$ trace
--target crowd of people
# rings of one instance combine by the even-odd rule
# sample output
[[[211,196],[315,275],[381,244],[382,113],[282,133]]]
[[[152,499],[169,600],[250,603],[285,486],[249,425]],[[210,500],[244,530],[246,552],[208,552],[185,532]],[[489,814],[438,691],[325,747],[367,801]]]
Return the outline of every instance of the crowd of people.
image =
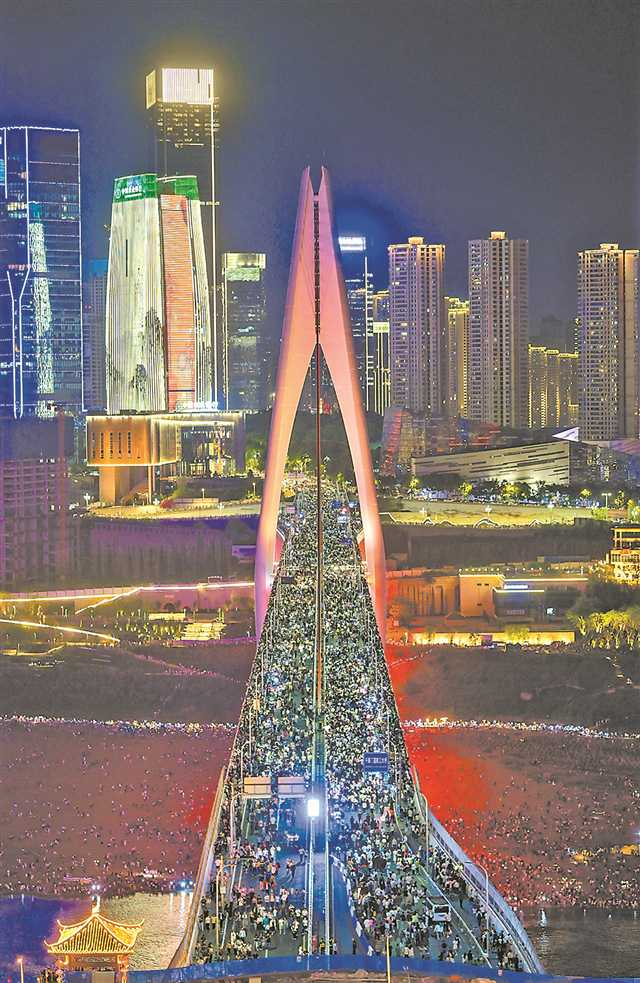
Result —
[[[216,849],[216,873],[202,902],[195,956],[199,960],[338,951],[338,918],[344,919],[354,930],[352,951],[372,955],[388,944],[393,954],[521,968],[520,958],[460,865],[441,846],[431,845],[428,858],[422,845],[425,834],[393,692],[351,524],[353,513],[326,488],[322,505],[323,541],[323,661],[319,663],[315,652],[316,516],[312,494],[300,495],[279,566],[232,753]],[[268,775],[273,785],[283,776],[301,775],[314,792],[326,780],[327,831],[335,878],[342,876],[356,911],[353,925],[348,907],[328,926],[322,910],[313,912],[309,867],[313,868],[314,835],[294,799],[244,800],[238,794],[247,775]],[[362,760],[368,751],[389,755],[386,773],[365,773]],[[296,905],[287,894],[291,869],[306,863],[307,869],[298,886],[303,895]],[[314,692],[314,670],[322,666],[321,701]]]
[[[424,825],[419,809],[393,692],[366,582],[358,561],[350,514],[336,507],[325,512],[325,591],[333,599],[326,612],[327,752],[330,802],[334,845],[343,859],[359,918],[372,949],[387,939],[397,954],[454,961],[486,962],[486,956],[500,967],[520,968],[519,957],[492,923],[474,888],[468,885],[462,868],[440,848],[432,845],[426,857]],[[387,753],[387,773],[370,774],[363,769],[364,756],[371,751]]]
[[[78,897],[91,892],[91,883],[99,883],[103,894],[128,894],[140,890],[166,890],[196,871],[202,835],[216,774],[228,755],[231,737],[226,727],[213,730],[178,725],[152,730],[126,722],[96,725],[92,722],[49,723],[24,719],[1,723],[0,738],[3,750],[0,822],[3,832],[0,848],[0,893]],[[202,756],[209,760],[208,786],[202,786]]]
[[[288,517],[289,530],[264,627],[251,673],[230,759],[216,850],[216,874],[203,901],[195,954],[196,960],[247,958],[267,953],[300,954],[308,950],[309,914],[306,904],[303,857],[308,846],[304,833],[304,820],[294,804],[282,809],[279,799],[247,801],[242,812],[238,795],[247,776],[299,776],[308,787],[311,779],[313,712],[313,644],[315,628],[313,544],[316,531],[311,510]],[[225,902],[220,904],[221,886]]]
[[[441,729],[410,734],[413,757],[419,767],[429,765],[435,803],[446,810],[446,826],[461,844],[483,863],[509,903],[517,910],[551,906],[640,907],[640,855],[637,816],[640,793],[637,776],[637,745],[634,741],[573,734],[569,732],[529,731],[524,745],[518,731],[478,729],[473,732]],[[469,796],[451,774],[460,758],[478,771],[483,793]],[[467,774],[467,787],[473,781]],[[583,793],[588,783],[589,795]]]

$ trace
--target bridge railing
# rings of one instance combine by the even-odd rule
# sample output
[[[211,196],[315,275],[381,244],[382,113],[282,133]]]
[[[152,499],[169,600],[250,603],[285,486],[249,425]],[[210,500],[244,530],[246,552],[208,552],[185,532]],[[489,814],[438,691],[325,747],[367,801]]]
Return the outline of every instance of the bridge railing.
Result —
[[[217,838],[224,795],[225,775],[225,769],[222,767],[204,839],[200,860],[184,935],[169,965],[169,969],[173,969],[188,966],[193,960],[193,954],[198,928],[198,918],[201,907],[201,900],[205,893],[211,879],[214,861],[214,845]]]
[[[301,975],[316,978],[322,973],[327,980],[330,973],[339,974],[339,979],[343,980],[365,974],[374,974],[380,980],[387,971],[391,977],[402,978],[407,983],[422,983],[426,977],[439,979],[448,978],[454,983],[461,980],[502,983],[578,983],[578,978],[493,969],[487,966],[391,956],[388,963],[384,955],[364,956],[344,955],[291,956],[209,963],[189,966],[182,969],[141,971],[129,970],[127,983],[196,983],[200,981],[225,978],[244,980],[275,974],[281,979]],[[602,979],[580,978],[579,983],[638,983],[639,977],[625,979],[609,977]],[[90,983],[89,974],[65,973],[67,983]]]
[[[428,818],[430,841],[435,843],[455,862],[461,866],[461,875],[468,884],[472,886],[480,899],[487,898],[490,912],[502,927],[517,951],[526,970],[530,972],[543,973],[544,969],[520,920],[499,892],[447,831],[443,825],[430,813]],[[415,781],[417,790],[419,786],[416,774]],[[420,807],[423,804],[419,798]]]

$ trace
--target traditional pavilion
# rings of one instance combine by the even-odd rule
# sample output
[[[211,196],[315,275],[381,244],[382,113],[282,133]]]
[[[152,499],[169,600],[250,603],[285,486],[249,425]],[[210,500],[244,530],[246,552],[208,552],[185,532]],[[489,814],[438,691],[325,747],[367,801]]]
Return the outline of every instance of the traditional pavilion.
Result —
[[[66,925],[58,920],[59,937],[54,941],[44,943],[49,953],[55,956],[58,968],[65,970],[94,969],[111,969],[121,973],[125,980],[128,970],[129,958],[143,924],[123,924],[107,919],[100,912],[99,900],[93,904],[91,912],[85,919],[77,923]]]

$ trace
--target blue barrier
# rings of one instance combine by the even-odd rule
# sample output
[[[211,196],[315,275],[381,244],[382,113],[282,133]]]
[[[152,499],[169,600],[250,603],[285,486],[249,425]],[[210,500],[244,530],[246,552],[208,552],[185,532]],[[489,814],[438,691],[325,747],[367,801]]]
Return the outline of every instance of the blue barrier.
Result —
[[[215,962],[164,970],[131,970],[128,975],[129,983],[189,983],[202,980],[282,974],[299,974],[323,972],[352,973],[361,972],[386,973],[387,964],[384,956],[315,955],[301,957],[289,956]],[[569,983],[579,980],[583,983],[640,983],[640,977],[628,978],[607,978],[558,976],[497,970],[484,966],[408,958],[392,957],[390,961],[392,975],[409,974],[437,977],[462,977],[469,980],[491,980],[515,983]],[[89,983],[86,973],[65,973],[65,983]]]

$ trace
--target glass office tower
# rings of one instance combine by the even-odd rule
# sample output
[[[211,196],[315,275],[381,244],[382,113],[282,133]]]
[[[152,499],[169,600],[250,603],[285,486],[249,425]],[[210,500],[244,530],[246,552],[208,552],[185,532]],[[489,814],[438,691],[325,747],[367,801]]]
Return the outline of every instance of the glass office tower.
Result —
[[[267,407],[270,371],[268,348],[266,336],[265,283],[266,257],[265,253],[224,253],[222,272],[224,316],[223,385],[227,410],[257,411]]]
[[[83,410],[81,255],[80,147],[78,130],[31,126],[0,126],[0,414],[20,418],[27,416],[51,417],[58,405],[77,415]]]
[[[366,237],[359,235],[340,235],[338,239],[340,258],[344,278],[351,323],[354,351],[364,406],[366,410],[373,409],[371,396],[374,388],[374,371],[375,363],[372,347],[372,314],[371,310],[372,286],[372,275],[369,271],[368,266]]]

